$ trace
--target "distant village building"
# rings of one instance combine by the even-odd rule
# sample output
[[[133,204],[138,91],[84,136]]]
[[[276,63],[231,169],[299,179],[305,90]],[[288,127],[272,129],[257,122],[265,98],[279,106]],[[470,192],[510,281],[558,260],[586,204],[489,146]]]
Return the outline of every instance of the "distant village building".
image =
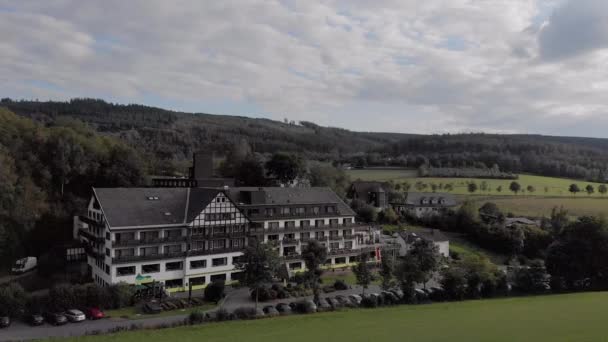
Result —
[[[387,182],[367,181],[354,181],[348,191],[347,196],[349,199],[362,201],[369,205],[370,205],[379,210],[381,210],[389,207],[389,186]]]
[[[448,209],[457,206],[457,201],[453,195],[445,193],[428,193],[408,192],[405,197],[404,201],[400,203],[391,203],[391,204],[396,212],[412,215],[419,218],[430,215],[433,215],[444,212]]]
[[[537,220],[532,220],[525,217],[506,217],[505,220],[505,227],[521,226],[540,227],[541,223]]]

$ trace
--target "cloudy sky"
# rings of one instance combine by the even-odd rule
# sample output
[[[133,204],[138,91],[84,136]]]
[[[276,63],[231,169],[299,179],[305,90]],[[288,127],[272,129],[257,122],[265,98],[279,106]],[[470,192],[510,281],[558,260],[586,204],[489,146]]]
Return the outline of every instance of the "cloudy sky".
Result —
[[[310,121],[357,130],[429,133],[484,131],[608,137],[608,0],[425,0],[229,1],[150,1],[98,0],[14,1],[0,0],[0,97],[65,100],[74,97],[94,97],[122,103],[138,103],[178,110]]]

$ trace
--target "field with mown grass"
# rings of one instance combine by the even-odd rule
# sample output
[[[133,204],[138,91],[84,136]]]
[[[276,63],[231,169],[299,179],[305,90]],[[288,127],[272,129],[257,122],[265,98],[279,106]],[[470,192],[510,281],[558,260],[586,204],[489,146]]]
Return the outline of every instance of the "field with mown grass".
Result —
[[[457,194],[469,195],[468,184],[472,182],[477,183],[478,189],[472,194],[479,195],[508,196],[558,196],[582,198],[608,198],[608,194],[603,195],[598,192],[599,183],[561,178],[549,177],[521,174],[517,180],[499,179],[453,178],[417,177],[415,171],[406,169],[392,169],[388,170],[378,169],[355,169],[346,171],[352,180],[362,179],[360,180],[392,181],[397,184],[407,182],[411,187],[411,191],[432,192],[435,184],[437,192],[446,192]],[[508,190],[512,181],[518,182],[523,190],[516,194]],[[577,184],[581,192],[575,195],[569,192],[570,184]],[[594,187],[595,192],[589,196],[585,191],[585,187],[590,184]],[[447,184],[451,184],[452,190],[444,189]],[[535,191],[528,191],[528,186],[532,186]],[[483,185],[485,182],[485,191]]]
[[[100,336],[73,337],[72,341],[178,341],[182,342],[197,341],[219,342],[232,341],[266,342],[271,341],[309,342],[314,341],[354,342],[365,341],[467,341],[605,341],[607,336],[605,325],[605,309],[608,305],[608,292],[586,293],[471,301],[412,306],[401,306],[373,309],[360,309],[309,315],[301,315],[249,321],[237,321],[159,330],[148,330]]]
[[[576,198],[568,197],[540,197],[536,196],[532,197],[526,196],[511,197],[497,196],[467,196],[467,198],[475,202],[476,206],[480,206],[487,202],[492,202],[497,204],[504,213],[512,213],[516,215],[536,217],[549,217],[552,208],[562,206],[568,211],[569,215],[573,217],[589,215],[593,216],[604,215],[608,215],[608,199],[596,198],[588,198],[580,197]]]

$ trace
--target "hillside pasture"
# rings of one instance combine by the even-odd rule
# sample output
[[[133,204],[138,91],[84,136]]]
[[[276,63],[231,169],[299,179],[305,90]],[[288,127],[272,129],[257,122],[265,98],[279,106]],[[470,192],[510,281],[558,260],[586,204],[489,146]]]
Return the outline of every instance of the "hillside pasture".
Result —
[[[605,309],[608,305],[608,292],[572,294],[471,301],[412,306],[406,305],[373,309],[360,309],[309,315],[302,315],[247,321],[236,321],[158,330],[146,330],[109,335],[77,337],[73,341],[183,341],[212,341],[217,342],[246,340],[251,342],[284,341],[300,342],[321,341],[349,342],[370,341],[508,341],[602,341],[606,340],[605,319]]]
[[[551,197],[495,196],[462,196],[462,199],[467,198],[473,201],[479,207],[488,202],[496,203],[503,212],[508,213],[512,213],[516,215],[536,217],[549,216],[553,208],[563,206],[568,212],[570,216],[587,216],[608,215],[608,198],[591,197],[591,198],[581,196],[576,198],[570,197]]]

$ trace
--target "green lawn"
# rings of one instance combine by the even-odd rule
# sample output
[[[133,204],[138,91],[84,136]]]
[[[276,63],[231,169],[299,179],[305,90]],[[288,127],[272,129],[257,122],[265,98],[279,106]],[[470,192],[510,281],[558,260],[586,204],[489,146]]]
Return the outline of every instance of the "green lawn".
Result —
[[[168,311],[164,311],[159,314],[149,315],[141,313],[141,311],[135,307],[128,307],[120,309],[115,310],[111,310],[105,311],[106,316],[118,318],[118,317],[132,319],[138,319],[154,317],[164,317],[187,314],[195,310],[200,310],[204,311],[212,309],[217,305],[214,304],[203,304],[205,305],[197,306],[185,309],[180,309]]]
[[[468,186],[469,182],[475,182],[479,189],[473,194],[478,195],[509,196],[558,196],[571,197],[574,195],[569,192],[569,186],[574,183],[578,185],[582,192],[574,197],[586,198],[590,197],[595,198],[608,198],[608,195],[603,195],[598,192],[599,183],[588,182],[584,181],[561,178],[539,176],[522,174],[516,181],[521,185],[522,191],[517,195],[509,190],[509,185],[515,180],[484,179],[468,178],[448,178],[416,177],[412,170],[372,170],[365,169],[361,170],[347,170],[352,180],[358,179],[367,180],[387,181],[391,180],[397,183],[407,182],[411,187],[411,191],[417,191],[432,192],[432,185],[437,186],[436,192],[447,192],[455,194],[469,195]],[[595,190],[594,194],[589,195],[583,191],[588,184],[591,184]],[[450,191],[445,191],[444,185],[449,184],[454,188]],[[527,189],[528,185],[534,187],[534,191],[530,193]],[[482,183],[486,183],[486,190],[482,190]],[[418,182],[424,187],[415,187]],[[502,191],[497,191],[500,186]]]
[[[527,197],[521,196],[515,197],[493,196],[467,196],[479,206],[487,202],[494,202],[506,213],[512,212],[516,215],[539,217],[550,215],[552,208],[563,206],[569,213],[573,217],[577,216],[590,215],[594,216],[601,215],[608,215],[608,199],[579,197],[578,198],[552,197]]]
[[[115,335],[80,337],[73,340],[82,341],[178,341],[182,342],[195,341],[217,342],[232,341],[266,342],[271,341],[309,342],[314,341],[356,342],[361,341],[510,341],[605,341],[607,337],[605,326],[605,309],[608,305],[608,293],[583,293],[579,294],[559,295],[474,301],[414,306],[403,306],[375,309],[363,309],[303,316],[293,316],[262,320],[220,323],[189,327],[120,333]]]

